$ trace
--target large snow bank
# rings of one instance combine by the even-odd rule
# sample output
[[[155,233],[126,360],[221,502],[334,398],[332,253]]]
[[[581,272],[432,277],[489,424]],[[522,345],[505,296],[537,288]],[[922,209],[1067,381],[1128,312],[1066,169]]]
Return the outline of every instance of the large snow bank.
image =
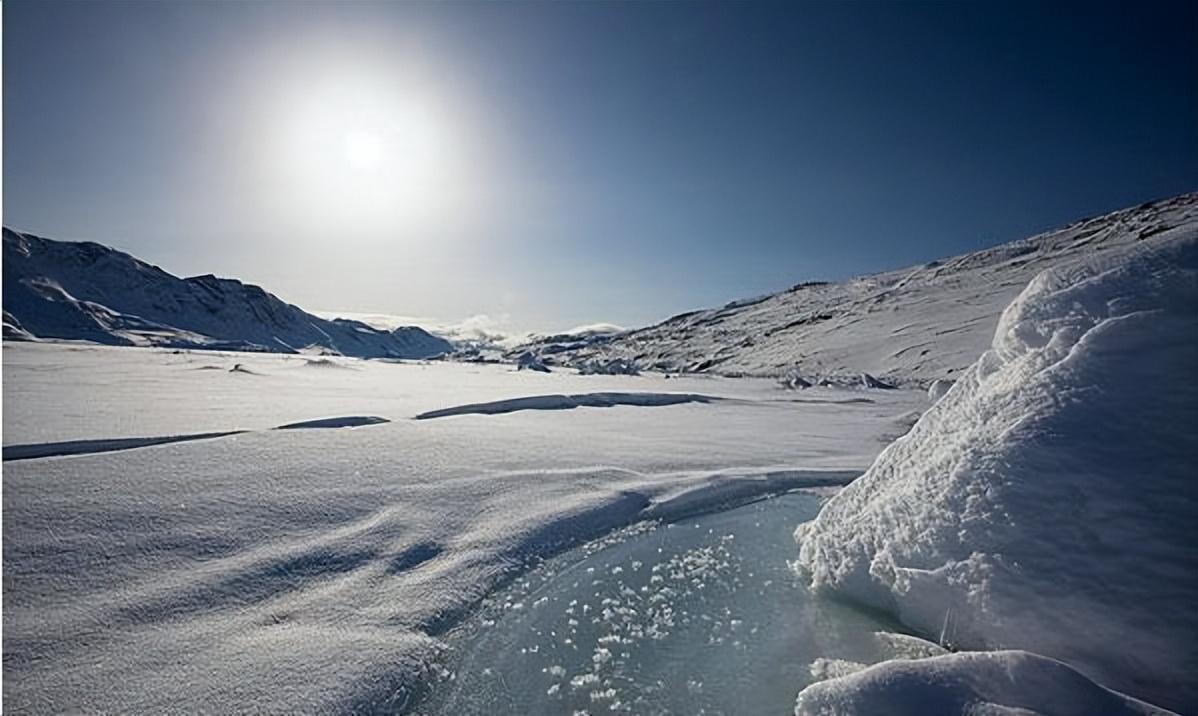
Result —
[[[923,716],[930,714],[1042,714],[1054,716],[1140,716],[1167,712],[1105,688],[1060,661],[1021,651],[967,652],[917,660],[892,660],[848,675],[814,684],[800,693],[795,711],[796,716],[858,716],[862,714],[886,714],[890,716]]]
[[[886,449],[864,475],[830,501],[815,520],[799,527],[800,565],[810,572],[814,586],[890,612],[924,634],[964,648],[1019,648],[1062,659],[1105,685],[1180,711],[1198,710],[1198,609],[1198,559],[1193,534],[1198,507],[1195,467],[1198,463],[1198,383],[1192,375],[1198,360],[1198,231],[1189,227],[1102,259],[1041,273],[1003,313],[991,348],[907,434]]]

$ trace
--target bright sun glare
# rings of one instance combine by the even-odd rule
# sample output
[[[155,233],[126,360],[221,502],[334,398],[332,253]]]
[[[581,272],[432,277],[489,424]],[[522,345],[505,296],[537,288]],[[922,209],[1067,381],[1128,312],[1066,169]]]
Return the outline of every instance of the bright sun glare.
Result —
[[[383,159],[383,148],[379,137],[373,133],[361,130],[350,130],[343,135],[342,142],[342,156],[351,167],[358,169],[371,169],[377,167]]]
[[[470,183],[463,160],[461,127],[454,112],[433,89],[418,83],[404,83],[383,70],[328,63],[317,72],[300,76],[271,99],[272,126],[279,128],[270,134],[269,177],[263,185],[279,217],[305,227],[319,226],[356,235],[378,234],[443,222]]]

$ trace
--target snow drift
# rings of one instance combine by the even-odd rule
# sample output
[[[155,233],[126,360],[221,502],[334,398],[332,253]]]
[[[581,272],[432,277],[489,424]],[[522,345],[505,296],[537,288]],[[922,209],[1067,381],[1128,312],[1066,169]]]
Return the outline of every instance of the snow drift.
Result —
[[[837,678],[813,684],[801,693],[795,710],[796,716],[829,716],[871,714],[886,714],[890,716],[924,716],[928,714],[986,714],[995,713],[1040,714],[1055,716],[1133,716],[1164,715],[1168,712],[1102,687],[1062,662],[1021,651],[968,652],[915,660],[892,660]]]
[[[1198,463],[1198,383],[1192,378],[1198,355],[1198,229],[1182,227],[1117,253],[1040,274],[1003,313],[990,348],[905,436],[888,447],[865,474],[830,501],[815,520],[798,528],[802,564],[816,587],[891,612],[910,627],[950,645],[970,649],[1022,648],[1064,661],[1104,685],[1182,712],[1198,711],[1198,610],[1198,559],[1192,535],[1198,507],[1194,468]]]
[[[3,274],[4,338],[9,339],[51,338],[85,340],[112,345],[145,345],[232,350],[335,353],[358,357],[426,358],[453,350],[449,342],[414,326],[381,331],[358,321],[320,318],[283,301],[257,286],[209,275],[181,279],[122,252],[92,242],[61,242],[3,229]]]

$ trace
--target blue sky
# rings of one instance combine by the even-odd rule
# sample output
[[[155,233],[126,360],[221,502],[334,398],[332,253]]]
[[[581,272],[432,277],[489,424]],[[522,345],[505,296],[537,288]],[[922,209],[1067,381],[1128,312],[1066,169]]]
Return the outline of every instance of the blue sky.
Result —
[[[918,262],[1014,239],[1088,215],[1198,188],[1198,7],[1193,3],[612,3],[21,2],[4,3],[4,223],[48,237],[106,242],[181,275],[213,272],[259,283],[305,308],[438,317],[448,321],[485,313],[516,329],[556,329],[600,320],[632,325],[813,279],[834,279]]]

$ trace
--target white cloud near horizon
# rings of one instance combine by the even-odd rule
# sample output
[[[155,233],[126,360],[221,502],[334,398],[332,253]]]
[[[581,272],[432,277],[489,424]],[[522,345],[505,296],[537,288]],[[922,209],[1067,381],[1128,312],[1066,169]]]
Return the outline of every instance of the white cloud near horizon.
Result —
[[[514,346],[537,335],[565,335],[591,333],[611,333],[623,331],[624,327],[605,322],[586,324],[562,330],[527,331],[513,328],[510,314],[495,316],[487,314],[476,314],[453,323],[430,317],[406,316],[397,314],[320,310],[311,313],[326,319],[341,318],[356,320],[379,329],[390,330],[403,326],[417,326],[452,341],[492,343],[501,346]]]

